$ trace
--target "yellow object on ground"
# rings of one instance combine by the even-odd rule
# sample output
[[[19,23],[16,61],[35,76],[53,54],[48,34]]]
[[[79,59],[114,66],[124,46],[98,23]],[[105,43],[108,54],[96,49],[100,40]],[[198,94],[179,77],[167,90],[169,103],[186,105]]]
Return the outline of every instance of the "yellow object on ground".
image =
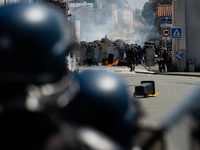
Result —
[[[148,97],[154,97],[158,95],[160,93],[156,92],[154,93],[156,94],[149,94]]]

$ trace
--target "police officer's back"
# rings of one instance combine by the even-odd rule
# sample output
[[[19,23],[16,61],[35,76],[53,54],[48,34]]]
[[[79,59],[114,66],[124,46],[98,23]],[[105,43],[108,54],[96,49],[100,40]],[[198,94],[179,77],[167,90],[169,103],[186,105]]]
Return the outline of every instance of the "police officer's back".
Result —
[[[69,145],[68,149],[90,150],[93,149],[126,150],[131,148],[134,137],[137,135],[139,111],[135,101],[131,99],[129,95],[124,82],[122,78],[115,74],[108,73],[99,71],[88,71],[81,74],[77,74],[71,84],[70,89],[73,89],[72,93],[74,93],[71,100],[69,102],[60,112],[63,118],[69,122],[73,130],[75,130],[74,134],[70,137],[74,140],[68,141]],[[81,148],[80,143],[84,143]],[[77,141],[78,141],[80,145],[77,145]],[[62,95],[65,96],[66,94]]]
[[[56,91],[51,85],[62,79],[62,78],[66,73],[66,67],[65,58],[70,39],[70,32],[62,18],[56,11],[44,6],[27,4],[16,4],[0,7],[0,84],[0,133],[1,149],[8,149],[34,150],[51,149],[58,150],[64,147],[61,131],[60,124],[51,117],[55,114],[52,107],[46,103],[50,99],[46,98],[44,99],[41,97],[50,95]]]

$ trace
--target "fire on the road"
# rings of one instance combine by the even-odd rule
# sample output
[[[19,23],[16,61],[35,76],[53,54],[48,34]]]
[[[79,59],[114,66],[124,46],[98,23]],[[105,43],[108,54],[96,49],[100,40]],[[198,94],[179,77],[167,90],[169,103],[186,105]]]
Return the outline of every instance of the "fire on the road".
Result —
[[[105,65],[108,66],[117,66],[119,62],[119,60],[117,60],[113,63],[112,64],[107,62],[109,61],[107,59]]]

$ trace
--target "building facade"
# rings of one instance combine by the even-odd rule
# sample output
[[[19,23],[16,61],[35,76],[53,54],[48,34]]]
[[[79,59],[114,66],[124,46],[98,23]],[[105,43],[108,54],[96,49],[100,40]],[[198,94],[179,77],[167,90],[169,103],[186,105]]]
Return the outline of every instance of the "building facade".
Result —
[[[154,37],[160,40],[160,44],[162,44],[164,46],[171,45],[171,38],[170,36],[166,37],[165,38],[162,34],[162,30],[166,29],[166,28],[170,30],[171,30],[172,24],[172,5],[170,4],[158,4],[156,11],[154,13],[154,19],[155,33],[160,33]]]
[[[162,24],[168,24],[169,27],[171,27],[172,21],[171,22],[172,16],[172,5],[170,4],[160,4],[157,6],[157,10],[154,13],[154,24],[160,34],[162,30],[165,26]],[[168,20],[164,21],[165,19],[169,19]]]
[[[194,71],[199,71],[200,69],[200,58],[199,60],[200,53],[199,49],[200,45],[200,15],[199,17],[200,11],[200,5],[199,0],[189,0],[191,1],[183,0],[173,0],[172,4],[173,6],[173,27],[181,27],[182,29],[182,38],[180,39],[173,39],[172,41],[173,55],[173,62],[177,64],[178,66],[178,70],[181,71],[189,70],[188,60],[192,58],[193,59],[195,60],[194,67]],[[176,56],[176,52],[181,52],[182,54],[182,58],[177,60]]]
[[[172,62],[175,64],[177,64],[179,72],[180,71],[184,71],[187,67],[186,63],[187,57],[186,59],[187,54],[186,41],[186,35],[187,37],[185,30],[186,32],[186,26],[185,26],[186,21],[185,10],[185,0],[175,0],[172,2],[173,10],[173,14],[172,27],[181,27],[183,32],[182,35],[182,39],[172,39]],[[178,51],[183,53],[182,58],[183,59],[177,59],[176,56],[176,52],[178,52]]]
[[[95,40],[99,40],[107,35],[108,38],[119,37],[123,38],[121,39],[126,39],[133,38],[133,32],[134,34],[133,25],[133,10],[129,9],[129,5],[125,5],[124,8],[121,8],[122,5],[118,5],[117,3],[110,3],[102,1],[101,2],[95,3],[69,3],[70,11],[70,13],[75,16],[72,16],[72,23],[75,23],[74,19],[76,20],[80,20],[80,34],[79,41],[88,39],[90,41]],[[77,25],[73,24],[74,28]]]

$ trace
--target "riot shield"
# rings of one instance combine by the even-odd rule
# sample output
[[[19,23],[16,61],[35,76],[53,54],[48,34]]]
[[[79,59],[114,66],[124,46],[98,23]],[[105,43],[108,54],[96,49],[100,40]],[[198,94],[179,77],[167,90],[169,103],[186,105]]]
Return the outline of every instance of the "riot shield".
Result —
[[[146,51],[146,56],[145,60],[146,58],[145,62],[146,66],[155,66],[155,49],[153,48],[147,48]]]

